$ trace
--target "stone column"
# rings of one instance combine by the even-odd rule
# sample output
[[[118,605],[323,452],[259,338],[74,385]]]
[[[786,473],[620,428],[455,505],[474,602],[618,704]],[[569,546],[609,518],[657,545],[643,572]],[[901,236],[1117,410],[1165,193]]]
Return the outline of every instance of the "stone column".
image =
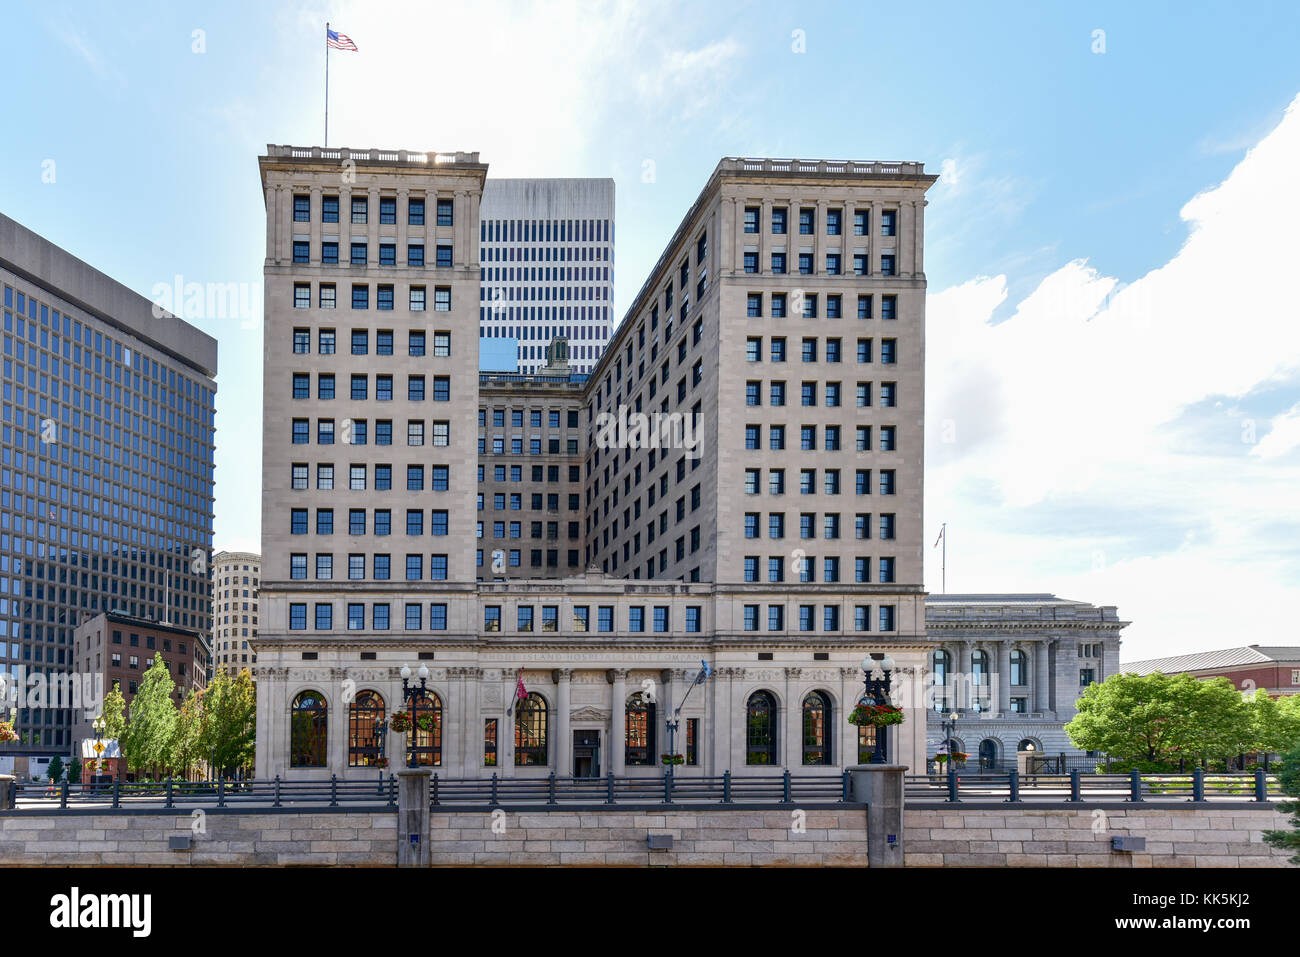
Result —
[[[406,868],[415,867],[428,867],[430,863],[429,840],[430,828],[430,782],[431,772],[426,768],[398,770],[397,853],[397,866]]]
[[[311,186],[309,204],[309,232],[310,238],[309,261],[313,263],[321,263],[321,247],[323,231],[322,217],[323,213],[322,190],[320,186]]]
[[[1011,685],[1010,664],[1010,641],[1005,639],[997,643],[998,714],[1007,714],[1010,710]]]
[[[463,670],[466,676],[462,710],[462,723],[464,730],[462,737],[462,768],[466,776],[478,777],[481,763],[482,724],[479,701],[479,690],[482,677],[482,668],[471,667]]]
[[[555,774],[561,777],[570,777],[573,772],[571,751],[572,737],[570,730],[571,690],[572,669],[557,669],[553,677],[557,685],[556,704],[556,720],[555,725],[557,738]]]
[[[974,690],[970,679],[972,663],[972,641],[964,640],[957,643],[957,672],[954,685],[954,706],[967,709],[971,709]]]
[[[903,803],[905,766],[897,764],[872,764],[850,766],[850,793],[853,801],[867,804],[868,866],[872,868],[902,867],[904,863],[904,832]]]
[[[515,684],[514,675],[503,669],[500,678],[506,686],[504,700],[506,704],[499,719],[498,730],[498,764],[496,770],[501,778],[513,777],[514,768],[515,716]]]
[[[616,776],[623,775],[625,771],[626,747],[626,689],[627,669],[612,669],[612,679],[610,733],[609,747],[610,753],[608,766]]]
[[[1048,666],[1048,651],[1050,643],[1046,638],[1036,643],[1034,653],[1035,676],[1034,681],[1034,711],[1045,714],[1050,711],[1049,690],[1050,672]]]
[[[776,237],[772,233],[772,214],[774,205],[772,199],[764,198],[761,202],[759,230],[756,240],[759,248],[759,275],[768,276],[772,275],[771,271],[770,256]],[[786,246],[788,255],[789,223],[787,214],[787,234],[779,237],[781,243]]]
[[[665,669],[660,673],[656,709],[655,751],[651,756],[652,762],[658,765],[659,753],[680,753],[685,755],[685,727],[684,722],[678,729],[673,741],[673,746],[670,752],[667,724],[672,717],[674,704],[673,687],[674,670]],[[687,766],[683,764],[674,771],[682,770]]]
[[[367,258],[368,265],[376,265],[379,260],[379,253],[380,231],[379,227],[380,213],[380,191],[378,187],[372,187],[368,189],[366,232],[368,249]]]
[[[339,188],[339,209],[338,236],[340,265],[350,262],[350,249],[353,232],[353,228],[351,224],[351,187],[344,185]],[[346,287],[347,291],[339,290],[337,295],[341,296],[346,295],[349,306],[351,298],[350,283]]]
[[[797,690],[797,683],[801,676],[801,669],[793,667],[784,668],[783,713],[779,713],[779,728],[781,740],[779,764],[796,774],[802,765],[802,699]]]
[[[396,240],[397,246],[396,255],[398,264],[405,264],[407,255],[408,239],[409,201],[409,189],[402,188],[397,190],[396,201]]]

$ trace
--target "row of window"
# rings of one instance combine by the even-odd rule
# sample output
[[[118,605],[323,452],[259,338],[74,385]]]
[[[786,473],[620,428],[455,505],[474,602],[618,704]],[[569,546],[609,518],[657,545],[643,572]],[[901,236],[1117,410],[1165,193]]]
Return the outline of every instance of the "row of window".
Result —
[[[343,419],[341,431],[337,432],[334,418],[318,418],[316,430],[316,445],[334,445],[336,434],[341,434],[341,443],[349,445],[366,445],[367,419]],[[449,421],[435,420],[429,423],[428,436],[433,447],[445,447],[449,445]],[[309,444],[311,440],[310,420],[306,418],[294,418],[291,423],[291,444]],[[422,420],[407,420],[407,446],[424,446],[426,437],[426,423]],[[392,445],[392,420],[376,420],[375,445]]]
[[[784,318],[795,316],[806,318],[819,318],[819,302],[823,299],[818,293],[801,292],[795,293],[774,292],[767,295],[768,310],[766,315],[772,318]],[[825,304],[825,318],[832,319],[846,318],[842,294],[826,294],[824,298]],[[746,296],[746,318],[764,318],[764,294],[760,292],[748,292]],[[873,319],[873,295],[858,295],[856,303],[856,319]],[[885,320],[894,320],[898,318],[895,295],[881,296],[880,319]]]
[[[831,276],[844,275],[843,256],[837,251],[824,253],[824,273]],[[857,276],[871,276],[869,255],[864,251],[854,251],[852,258],[852,273]],[[770,273],[778,275],[788,273],[788,255],[783,249],[770,252]],[[896,257],[892,251],[879,254],[879,276],[897,276],[897,264]],[[797,255],[797,274],[807,275],[816,274],[814,253],[801,251]],[[758,250],[746,250],[742,252],[743,271],[748,274],[758,274],[760,270]]]
[[[546,423],[548,428],[557,429],[561,427],[561,410],[546,410]],[[543,409],[530,409],[529,414],[529,426],[533,428],[541,428],[543,424]],[[524,409],[511,409],[510,414],[510,427],[520,428],[524,426]],[[492,426],[498,429],[505,426],[506,409],[496,408],[492,410]],[[579,428],[579,410],[573,409],[566,412],[567,428]],[[478,423],[480,427],[487,427],[487,409],[479,408],[478,413]]]
[[[365,283],[354,283],[351,287],[351,308],[355,310],[366,310],[370,308],[370,285]],[[337,288],[335,283],[318,283],[318,305],[320,309],[332,310],[337,307]],[[312,304],[312,283],[294,282],[293,303],[295,309],[310,309]],[[378,284],[376,288],[375,309],[382,311],[394,310],[394,286],[390,284]],[[408,290],[408,310],[414,312],[426,311],[427,291],[424,285],[411,285]],[[446,312],[451,310],[451,287],[434,287],[434,311]]]
[[[770,556],[767,560],[767,581],[772,584],[786,581],[787,566],[793,580],[805,583],[816,582],[817,558],[800,552],[793,556]],[[879,557],[878,562],[877,583],[893,583],[896,579],[896,559],[892,557]],[[871,583],[871,557],[857,555],[854,559],[854,583]],[[743,581],[748,582],[760,582],[760,556],[745,556],[743,560]],[[824,557],[823,562],[823,580],[827,582],[839,582],[840,561],[839,557]],[[828,523],[826,538],[838,538],[838,522],[833,536]],[[814,537],[810,529],[809,534],[801,536],[810,539]],[[838,520],[838,516],[827,516],[828,520],[832,518]],[[810,630],[801,626],[800,630]]]
[[[432,376],[431,390],[426,390],[426,377],[422,374],[407,375],[407,399],[411,401],[424,401],[427,393],[436,403],[450,401],[450,376]],[[353,400],[367,400],[370,396],[369,385],[370,375],[353,373],[349,380],[349,397]],[[336,396],[336,377],[334,373],[317,373],[317,400],[333,400]],[[311,395],[310,373],[291,373],[292,386],[291,393],[293,399],[309,399]],[[393,374],[376,374],[374,396],[377,401],[391,401],[393,397]]]
[[[776,407],[787,406],[787,384],[786,380],[771,380],[768,387],[769,405]],[[823,403],[826,408],[840,407],[843,403],[843,382],[825,382]],[[747,380],[745,384],[745,405],[751,407],[763,406],[763,384],[761,380]],[[814,381],[800,382],[800,407],[816,407],[818,403],[818,383]],[[880,446],[882,451],[894,450],[896,435],[896,426],[879,426]],[[857,407],[869,407],[871,390],[869,382],[856,383],[855,399]],[[858,426],[858,434],[865,442],[859,440],[859,451],[870,447],[870,426]]]
[[[826,451],[837,451],[842,449],[842,429],[837,425],[822,426],[822,449]],[[773,452],[787,449],[787,426],[783,424],[768,425],[768,448]],[[801,451],[816,451],[818,447],[818,425],[799,425],[799,447]],[[746,424],[744,428],[746,450],[759,450],[763,448],[761,424]],[[870,451],[871,441],[870,427],[855,427],[855,447],[857,451]],[[870,489],[863,486],[870,484],[870,470],[857,470],[858,494],[869,494]],[[892,494],[893,470],[882,470],[882,494]],[[828,488],[828,494],[838,494],[839,469],[827,469],[825,482],[837,484],[833,493]],[[881,451],[894,451],[891,436],[889,449],[882,446]],[[890,483],[889,491],[884,490],[885,483]]]
[[[333,328],[318,329],[318,353],[322,355],[335,355],[337,348],[337,330]],[[424,330],[408,330],[408,355],[417,357],[425,356],[428,337]],[[311,354],[311,329],[297,326],[293,331],[293,354]],[[394,331],[380,329],[375,332],[375,355],[394,355]],[[350,338],[350,350],[352,355],[366,355],[369,351],[369,330],[353,329]],[[450,357],[451,332],[438,330],[433,333],[433,357]]]
[[[347,556],[347,580],[393,580],[392,555],[385,553],[370,554],[371,575],[367,576],[367,554],[354,553]],[[334,553],[316,553],[314,557],[314,579],[319,580],[332,580],[334,576]],[[405,554],[404,581],[423,581],[424,558],[422,554]],[[308,576],[308,564],[309,556],[305,553],[290,553],[290,580],[306,580]],[[431,528],[431,535],[443,536],[447,535],[447,514],[434,512],[435,517],[441,523]],[[419,535],[422,531],[413,531],[408,527],[408,534]]]
[[[364,241],[352,241],[349,245],[349,258],[345,262],[356,267],[369,265],[369,244]],[[411,242],[407,244],[406,266],[422,268],[426,266],[424,242]],[[323,240],[320,245],[320,264],[339,265],[339,242],[335,240]],[[380,242],[378,264],[382,266],[397,266],[397,245],[391,242]],[[438,243],[435,247],[435,259],[433,265],[440,268],[449,268],[453,266],[453,246]],[[295,239],[292,243],[292,256],[294,264],[307,264],[311,262],[309,241]]]
[[[798,212],[798,235],[815,235],[816,207],[799,207]],[[788,233],[789,207],[774,207],[770,212],[771,234],[782,235]],[[761,230],[762,208],[757,206],[747,206],[744,210],[743,231],[748,234],[758,234]],[[842,235],[845,211],[842,207],[826,209],[826,235]],[[870,224],[870,209],[853,209],[852,214],[852,234],[856,236],[869,236]],[[882,209],[879,213],[880,232],[882,236],[897,236],[898,211],[894,209]]]
[[[319,212],[320,221],[324,223],[336,223],[340,221],[340,197],[336,195],[322,195]],[[350,222],[354,224],[367,224],[370,209],[369,196],[351,195],[350,200]],[[293,198],[293,222],[310,222],[312,218],[311,194],[295,194]],[[407,221],[409,225],[425,226],[426,199],[419,197],[412,197],[407,200]],[[397,224],[397,197],[380,195],[379,200],[379,224]],[[438,198],[436,202],[436,226],[454,226],[453,200]]]
[[[819,351],[822,341],[817,337],[802,337],[800,344],[800,362],[815,363],[819,361]],[[788,351],[788,342],[785,336],[774,336],[769,338],[769,360],[774,363],[783,363],[787,361]],[[859,363],[865,364],[874,362],[874,338],[866,337],[856,339],[855,359]],[[842,361],[843,341],[837,337],[830,337],[824,340],[824,358],[827,363],[838,363]],[[763,336],[746,337],[746,361],[752,363],[763,362]],[[897,339],[885,338],[880,340],[880,364],[897,364]]]
[[[368,509],[353,508],[348,510],[348,536],[366,536]],[[372,525],[374,536],[392,535],[392,509],[377,508],[373,510]],[[334,530],[334,509],[329,507],[316,508],[315,535],[332,535]],[[308,535],[308,508],[291,508],[290,513],[290,533],[294,535]],[[423,535],[423,512],[419,509],[407,509],[406,514],[406,535]],[[434,535],[446,535],[447,511],[433,510],[430,514],[430,526]]]

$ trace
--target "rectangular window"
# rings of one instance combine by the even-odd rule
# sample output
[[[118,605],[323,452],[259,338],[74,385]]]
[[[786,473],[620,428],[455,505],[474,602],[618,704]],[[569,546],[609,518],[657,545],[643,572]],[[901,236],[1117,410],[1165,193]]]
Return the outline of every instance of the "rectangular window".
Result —
[[[425,211],[425,200],[422,198],[411,198],[408,202],[408,225],[424,225]]]
[[[293,218],[295,222],[310,222],[310,196],[303,194],[294,194],[294,213]]]
[[[367,223],[367,217],[368,197],[351,197],[351,222],[354,224],[363,224]]]

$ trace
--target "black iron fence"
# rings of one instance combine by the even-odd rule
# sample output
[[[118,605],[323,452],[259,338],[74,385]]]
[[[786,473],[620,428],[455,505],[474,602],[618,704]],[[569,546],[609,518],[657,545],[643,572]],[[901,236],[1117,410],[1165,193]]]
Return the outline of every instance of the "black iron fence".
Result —
[[[1253,772],[1213,773],[1198,769],[1186,774],[1142,774],[1136,771],[1122,774],[1087,773],[1077,769],[1064,773],[1021,774],[1015,771],[966,773],[959,769],[950,769],[946,773],[905,777],[905,800],[909,805],[936,802],[985,801],[1022,802],[1028,803],[1117,801],[1121,802],[1162,801],[1214,801],[1267,802],[1283,796],[1278,779],[1259,768]]]
[[[555,808],[604,805],[627,806],[790,806],[843,803],[851,801],[851,772],[828,775],[796,774],[787,770],[778,775],[677,776],[671,773],[647,777],[560,778],[554,775],[540,778],[445,778],[433,773],[428,787],[431,808]],[[0,813],[20,814],[26,810],[63,810],[108,811],[222,809],[255,811],[269,809],[364,811],[397,808],[397,780],[392,774],[368,780],[296,780],[117,782],[98,784],[16,784],[12,809]],[[945,773],[904,777],[907,805],[991,801],[1027,803],[1177,801],[1200,802],[1267,802],[1282,796],[1277,778],[1260,769],[1252,773],[1209,773],[1198,769],[1188,774],[1096,774],[1073,770],[1066,774],[950,770]]]

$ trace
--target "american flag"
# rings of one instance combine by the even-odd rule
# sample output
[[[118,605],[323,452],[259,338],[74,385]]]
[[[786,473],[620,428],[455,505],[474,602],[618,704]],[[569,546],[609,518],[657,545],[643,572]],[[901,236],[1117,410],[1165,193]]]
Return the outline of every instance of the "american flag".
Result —
[[[357,47],[350,37],[333,30],[327,29],[327,46],[337,49],[359,52]]]

